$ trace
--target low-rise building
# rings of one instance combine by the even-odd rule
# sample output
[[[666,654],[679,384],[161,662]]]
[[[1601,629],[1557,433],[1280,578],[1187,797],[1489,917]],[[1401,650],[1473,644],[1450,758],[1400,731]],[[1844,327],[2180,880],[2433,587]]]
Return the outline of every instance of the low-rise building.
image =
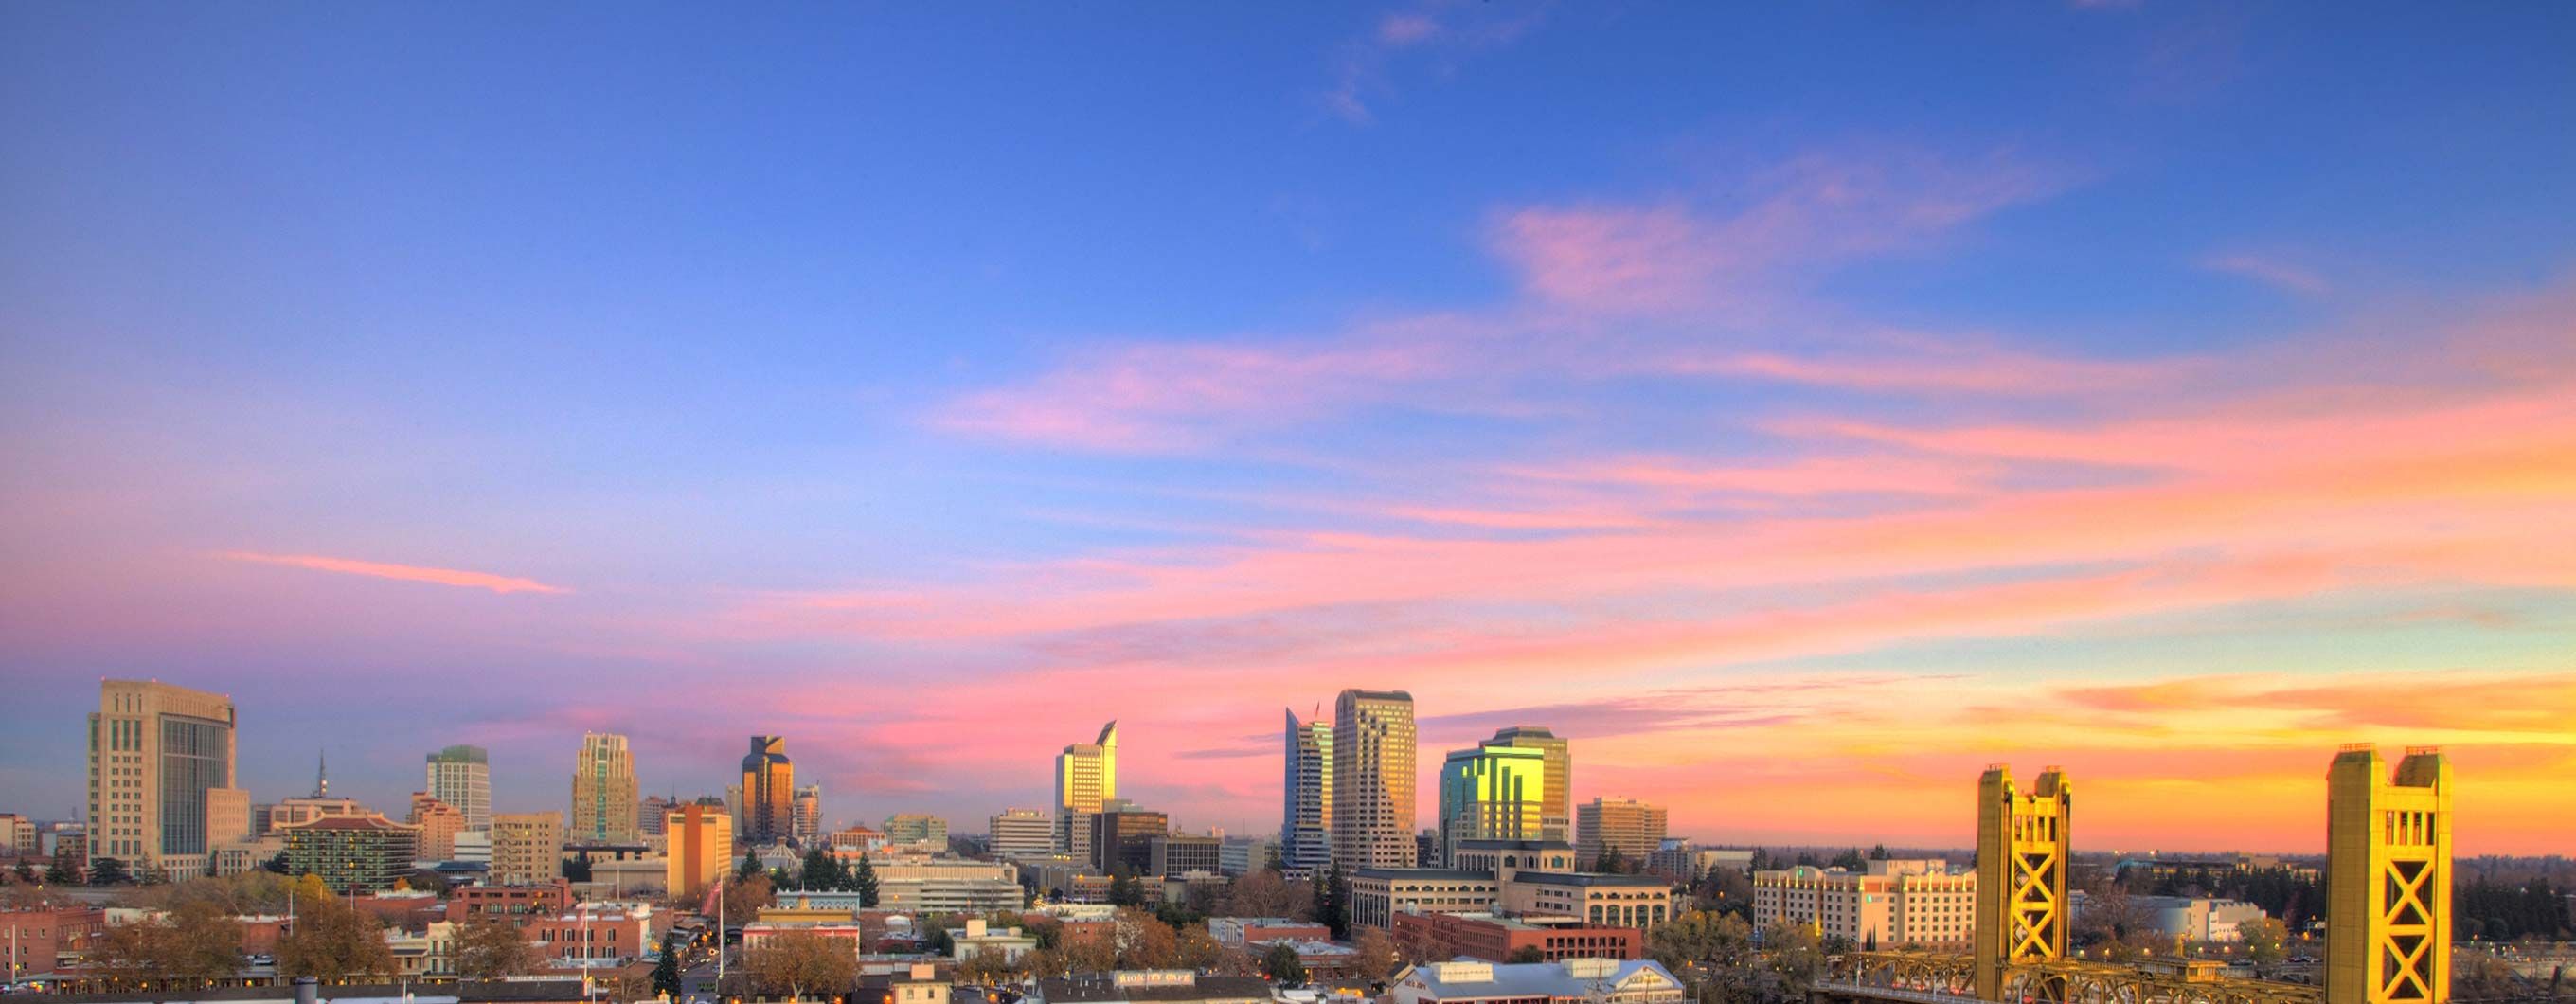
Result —
[[[1285,918],[1213,917],[1206,921],[1211,937],[1222,946],[1241,950],[1251,943],[1276,940],[1331,940],[1329,928],[1322,924]]]
[[[962,961],[987,951],[998,952],[1004,964],[1015,964],[1038,947],[1038,938],[1024,932],[1021,927],[993,928],[983,919],[969,919],[963,928],[946,929],[952,945],[951,958]]]
[[[1672,918],[1672,885],[1656,875],[1627,874],[1521,872],[1504,884],[1502,900],[1505,909],[1517,914],[1574,917],[1591,924],[1649,929]]]
[[[1500,905],[1501,884],[1493,874],[1480,871],[1439,869],[1389,869],[1363,868],[1352,872],[1347,881],[1350,897],[1349,921],[1353,926],[1389,929],[1396,913],[1490,913]]]
[[[989,817],[986,850],[994,856],[1006,858],[1029,857],[1043,857],[1052,854],[1054,823],[1049,813],[1036,809],[1012,808]]]
[[[2268,916],[2259,906],[2241,901],[2203,897],[2161,896],[2130,896],[2131,907],[2142,912],[2154,928],[2166,938],[2193,942],[2232,943],[2242,941],[2241,926]],[[2081,913],[2080,901],[2075,912]]]
[[[1430,956],[1441,958],[1470,958],[1503,963],[1524,950],[1537,951],[1545,961],[1585,958],[1642,959],[1644,934],[1641,928],[1582,923],[1570,917],[1515,917],[1491,914],[1398,913],[1392,924],[1398,943],[1431,946]]]
[[[1976,877],[1974,870],[1954,870],[1941,860],[1875,860],[1862,872],[1804,866],[1755,873],[1753,921],[1758,926],[1781,922],[1813,925],[1824,935],[1842,937],[1861,947],[1961,947],[1973,941]]]
[[[899,813],[887,817],[884,826],[884,837],[889,844],[916,846],[937,850],[946,850],[950,831],[946,819],[934,815],[919,813]]]
[[[416,930],[394,927],[386,928],[382,935],[397,965],[397,974],[406,979],[446,978],[455,976],[455,923],[435,920]]]
[[[1676,846],[1661,848],[1649,854],[1645,866],[1647,871],[1680,883],[1695,883],[1715,872],[1730,870],[1738,874],[1750,874],[1753,851],[1748,849],[1702,848],[1683,842]]]
[[[498,919],[517,925],[535,917],[558,915],[570,911],[573,901],[569,883],[560,879],[544,884],[520,886],[499,886],[485,885],[460,887],[451,891],[448,901],[449,917],[455,920]]]
[[[1175,879],[1184,877],[1194,872],[1210,875],[1219,875],[1222,839],[1213,837],[1178,835],[1160,835],[1148,839],[1148,874]]]
[[[522,927],[531,941],[537,942],[541,957],[557,960],[577,960],[588,966],[637,958],[658,947],[654,910],[643,904],[578,904],[569,912],[529,918]]]
[[[1028,1000],[1035,1004],[1236,1004],[1270,1004],[1272,996],[1269,982],[1258,977],[1204,975],[1188,970],[1123,970],[1040,979]]]
[[[93,946],[107,934],[106,911],[90,906],[51,906],[37,908],[0,910],[0,925],[10,932],[8,941],[0,943],[0,956],[7,964],[6,972],[13,980],[42,977],[80,966]]]
[[[1385,997],[1389,1004],[1678,1004],[1688,997],[1679,979],[1652,960],[1571,959],[1558,962],[1504,964],[1476,961],[1454,961],[1411,966],[1396,975]]]

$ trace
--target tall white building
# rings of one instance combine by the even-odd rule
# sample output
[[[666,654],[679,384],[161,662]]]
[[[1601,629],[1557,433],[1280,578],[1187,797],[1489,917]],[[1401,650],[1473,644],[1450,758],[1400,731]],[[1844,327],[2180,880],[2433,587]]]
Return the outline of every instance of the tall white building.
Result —
[[[1283,867],[1293,872],[1320,874],[1329,866],[1331,855],[1332,766],[1333,734],[1329,721],[1300,721],[1290,709],[1286,714],[1284,741],[1283,801],[1279,847]]]
[[[1045,856],[1052,852],[1054,845],[1054,826],[1049,814],[1036,809],[1012,808],[992,816],[988,822],[987,851],[997,857],[1028,856]]]
[[[1347,689],[1338,694],[1332,737],[1331,845],[1333,861],[1345,875],[1359,868],[1412,868],[1417,865],[1416,820],[1417,747],[1413,700],[1407,692]]]
[[[1089,817],[1100,812],[1103,802],[1117,798],[1116,775],[1117,723],[1113,720],[1105,724],[1094,743],[1067,745],[1056,760],[1056,789],[1055,850],[1081,858],[1089,855]]]
[[[115,857],[134,870],[153,866],[174,877],[202,874],[212,845],[221,838],[208,814],[209,795],[231,788],[235,774],[236,710],[228,697],[152,681],[103,680],[99,711],[89,716],[89,861]]]
[[[571,825],[566,837],[574,843],[632,844],[641,842],[637,807],[638,787],[626,736],[585,732],[572,780]]]
[[[452,745],[427,756],[425,789],[431,796],[463,813],[468,830],[488,830],[491,825],[490,788],[487,750],[469,745]]]

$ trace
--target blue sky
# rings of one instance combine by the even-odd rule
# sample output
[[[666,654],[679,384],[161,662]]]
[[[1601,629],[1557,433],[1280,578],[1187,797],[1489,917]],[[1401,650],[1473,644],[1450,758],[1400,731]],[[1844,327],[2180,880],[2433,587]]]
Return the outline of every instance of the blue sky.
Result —
[[[1043,796],[1045,754],[1120,716],[1139,789],[1195,824],[1264,827],[1274,772],[1240,739],[1346,685],[1415,687],[1428,716],[1550,706],[1589,722],[1604,694],[1717,693],[1795,673],[1840,690],[2044,686],[2079,709],[2107,687],[2221,675],[2212,692],[2285,694],[2302,674],[2378,684],[2426,671],[2570,702],[2568,556],[2565,414],[2576,159],[2576,16],[2559,7],[2144,3],[1968,7],[1583,4],[649,7],[5,5],[0,16],[0,491],[0,665],[17,700],[0,747],[0,800],[52,813],[79,796],[72,736],[98,675],[152,675],[230,692],[275,729],[244,741],[242,770],[261,798],[290,792],[322,745],[370,798],[397,805],[421,754],[455,740],[494,746],[504,800],[551,805],[581,727],[633,732],[650,786],[713,791],[742,734],[785,731],[850,819],[926,807],[968,819]],[[1889,760],[1865,710],[1796,693],[1729,697],[1782,722],[1818,773],[1711,793],[1690,787],[1760,733],[1691,727],[1588,738],[1601,793],[1657,796],[1709,834],[1948,836],[1966,821],[1912,816],[1733,818],[1724,805],[1818,778],[1864,794],[1891,775],[1970,778],[1992,749],[1951,764]],[[2285,787],[2337,737],[2448,741],[2507,779],[2490,846],[2529,846],[2576,807],[2525,795],[2571,754],[2526,722],[2409,718],[2306,707],[2184,742]],[[2147,722],[2112,738],[2071,734],[2116,775],[2174,726]],[[2006,530],[2097,513],[2105,539],[2023,547]],[[2398,618],[2414,652],[2374,664],[2354,609]],[[1963,544],[1934,561],[1885,528],[1939,519]],[[1881,628],[1793,642],[1794,626],[1866,613]],[[2462,534],[2534,526],[2519,552]],[[531,580],[559,592],[498,591],[457,574]],[[2244,839],[2306,840],[2294,814]],[[419,739],[385,744],[385,703]],[[998,738],[992,721],[1066,716]],[[391,578],[347,562],[456,574]]]

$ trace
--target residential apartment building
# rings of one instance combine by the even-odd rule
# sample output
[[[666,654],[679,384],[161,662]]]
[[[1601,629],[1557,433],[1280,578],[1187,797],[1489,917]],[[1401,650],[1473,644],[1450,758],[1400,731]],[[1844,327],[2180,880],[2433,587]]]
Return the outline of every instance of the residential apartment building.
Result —
[[[418,831],[418,844],[416,851],[422,861],[448,861],[455,857],[456,836],[465,828],[463,812],[425,792],[414,792],[411,797],[406,823]]]
[[[1365,868],[1402,869],[1416,865],[1415,820],[1417,747],[1413,701],[1407,692],[1348,689],[1338,694],[1332,735],[1331,858],[1347,873]]]
[[[1660,847],[1666,835],[1666,810],[1662,807],[1627,798],[1599,797],[1577,809],[1578,839],[1576,848],[1583,867],[1597,867],[1604,854],[1614,850],[1626,861],[1642,865],[1650,854]]]
[[[216,839],[208,821],[208,793],[231,787],[235,778],[236,712],[229,697],[153,681],[105,680],[101,682],[99,711],[89,716],[88,781],[89,858],[83,868],[101,858],[118,858],[131,868],[154,867],[173,879],[203,873]]]
[[[429,795],[463,812],[468,830],[486,830],[492,825],[488,752],[480,747],[468,745],[452,745],[426,756],[426,789]]]
[[[1331,858],[1332,759],[1333,733],[1329,721],[1300,721],[1292,710],[1285,711],[1282,823],[1278,841],[1283,869],[1293,875],[1322,875],[1327,868]]]
[[[627,737],[608,733],[585,733],[577,755],[571,786],[569,841],[576,844],[621,845],[642,843],[642,834],[638,822],[638,785]]]
[[[1814,925],[1823,935],[1844,937],[1856,945],[1892,949],[1902,947],[1957,948],[1969,945],[1973,937],[1977,877],[1973,869],[1952,870],[1940,860],[1872,860],[1865,871],[1808,867],[1758,871],[1753,878],[1754,922],[1758,927],[1776,922]]]
[[[334,892],[345,895],[390,890],[394,884],[412,871],[417,849],[417,831],[371,813],[364,816],[328,816],[286,829],[284,835],[289,874],[313,874]]]
[[[1047,813],[1035,809],[1010,808],[994,815],[988,821],[987,852],[999,857],[1031,856],[1042,857],[1051,854],[1054,848],[1052,819]]]
[[[1089,815],[1100,812],[1104,803],[1117,797],[1116,771],[1117,723],[1113,720],[1105,724],[1093,743],[1067,745],[1056,759],[1055,850],[1086,860],[1091,858]]]
[[[492,817],[490,831],[492,844],[489,882],[498,885],[523,885],[549,883],[561,877],[562,849],[565,843],[563,817],[553,812],[500,814]]]

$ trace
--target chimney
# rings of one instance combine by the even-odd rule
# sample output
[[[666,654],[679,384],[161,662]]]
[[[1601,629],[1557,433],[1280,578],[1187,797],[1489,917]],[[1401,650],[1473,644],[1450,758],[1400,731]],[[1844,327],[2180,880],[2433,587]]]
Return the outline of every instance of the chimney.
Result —
[[[296,1004],[318,1004],[318,978],[309,975],[295,978],[293,982]]]

